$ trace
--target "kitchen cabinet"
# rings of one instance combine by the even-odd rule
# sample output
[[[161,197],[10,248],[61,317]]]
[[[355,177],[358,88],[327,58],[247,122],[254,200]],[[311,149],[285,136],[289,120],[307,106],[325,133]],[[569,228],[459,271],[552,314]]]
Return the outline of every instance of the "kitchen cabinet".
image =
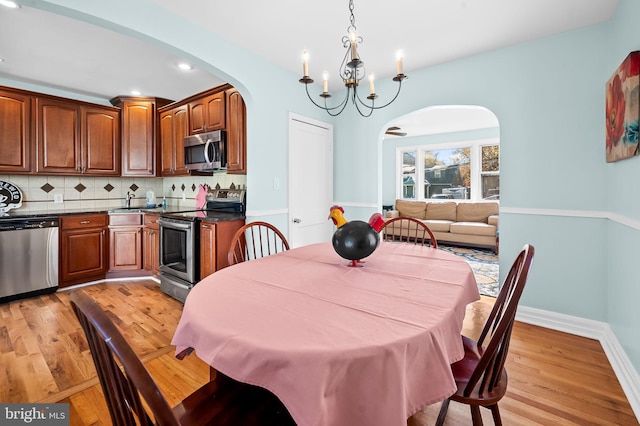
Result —
[[[2,144],[2,149],[0,149],[0,174],[9,174],[30,173],[32,169],[31,112],[31,96],[15,91],[0,88],[0,140]]]
[[[239,92],[229,85],[223,85],[180,101],[181,105],[168,109],[160,109],[160,138],[162,147],[161,154],[161,176],[172,176],[190,174],[184,167],[184,138],[189,135],[221,129],[226,130],[227,148],[227,174],[246,174],[246,106]]]
[[[121,96],[109,100],[113,105],[121,109],[121,131],[122,159],[121,176],[137,176],[150,177],[156,175],[156,167],[157,109],[172,102],[166,99],[158,98],[145,98],[125,97]]]
[[[202,222],[200,225],[200,279],[202,279],[216,271],[216,258],[217,254],[216,247],[216,224],[209,222]]]
[[[225,128],[225,92],[218,92],[189,102],[189,124],[190,134],[194,134],[222,129]]]
[[[214,222],[201,221],[200,228],[200,279],[202,279],[218,270],[228,266],[228,252],[231,245],[232,238],[238,229],[245,224],[245,220],[235,220],[231,221]]]
[[[121,271],[142,270],[142,214],[138,213],[117,213],[109,215],[109,271]]]
[[[108,242],[107,226],[108,220],[106,214],[92,214],[90,215],[79,215],[61,216],[59,224],[60,228],[59,287],[64,287],[105,278],[109,261],[108,251],[109,247]]]
[[[227,174],[246,174],[246,107],[241,95],[236,89],[228,89],[226,93],[227,122],[226,125],[227,147]]]
[[[154,275],[157,276],[159,272],[160,263],[159,254],[159,229],[158,220],[160,216],[155,214],[144,214],[143,245],[143,269],[150,272]]]
[[[189,135],[188,105],[182,105],[160,113],[160,130],[161,158],[160,160],[161,168],[160,172],[161,176],[176,176],[189,174],[184,163],[184,138]]]
[[[120,176],[120,141],[119,110],[115,108],[89,105],[59,98],[37,97],[35,110],[36,118],[36,172],[44,174],[64,174],[68,175],[79,174],[97,176]]]

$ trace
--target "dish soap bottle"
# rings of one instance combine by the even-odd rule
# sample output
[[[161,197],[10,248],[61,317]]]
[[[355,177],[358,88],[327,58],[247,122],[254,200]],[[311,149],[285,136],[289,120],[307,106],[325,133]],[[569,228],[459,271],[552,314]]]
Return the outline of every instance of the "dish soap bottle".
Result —
[[[162,208],[163,212],[166,211],[167,204],[166,199],[163,195]]]

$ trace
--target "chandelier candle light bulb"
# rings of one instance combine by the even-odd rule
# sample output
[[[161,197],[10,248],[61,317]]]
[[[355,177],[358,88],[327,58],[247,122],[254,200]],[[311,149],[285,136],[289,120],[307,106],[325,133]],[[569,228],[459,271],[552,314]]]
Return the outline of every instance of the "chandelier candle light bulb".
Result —
[[[303,51],[303,76],[305,77],[309,77],[308,66],[309,55],[307,51]]]
[[[370,95],[375,95],[374,79],[374,75],[375,74],[371,73],[369,75],[369,81]]]
[[[400,50],[399,50],[396,55],[397,63],[397,75],[402,75],[403,73],[403,52]]]
[[[351,58],[352,61],[358,59],[357,46],[357,35],[355,31],[350,32]]]
[[[328,81],[329,75],[327,71],[324,71],[323,74],[323,93],[328,93]]]

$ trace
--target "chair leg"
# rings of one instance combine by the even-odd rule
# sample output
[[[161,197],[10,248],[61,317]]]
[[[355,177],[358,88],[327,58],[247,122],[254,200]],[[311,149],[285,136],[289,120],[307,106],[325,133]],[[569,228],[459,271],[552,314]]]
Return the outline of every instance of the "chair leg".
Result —
[[[446,417],[450,401],[451,400],[447,399],[443,401],[436,423],[436,426],[442,426]]]
[[[495,426],[502,426],[501,418],[498,406],[497,404],[488,407],[491,411],[492,413]]]
[[[472,422],[473,426],[482,426],[483,422],[480,411],[480,407],[478,406],[472,405],[470,406],[471,410]]]

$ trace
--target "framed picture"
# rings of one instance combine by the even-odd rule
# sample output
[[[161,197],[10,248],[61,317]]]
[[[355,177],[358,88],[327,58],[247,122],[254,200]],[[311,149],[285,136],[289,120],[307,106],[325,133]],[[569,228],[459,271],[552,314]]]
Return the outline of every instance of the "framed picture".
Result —
[[[606,162],[613,162],[632,157],[639,154],[638,135],[638,127],[640,116],[640,51],[636,51],[629,54],[608,81],[606,87]]]

